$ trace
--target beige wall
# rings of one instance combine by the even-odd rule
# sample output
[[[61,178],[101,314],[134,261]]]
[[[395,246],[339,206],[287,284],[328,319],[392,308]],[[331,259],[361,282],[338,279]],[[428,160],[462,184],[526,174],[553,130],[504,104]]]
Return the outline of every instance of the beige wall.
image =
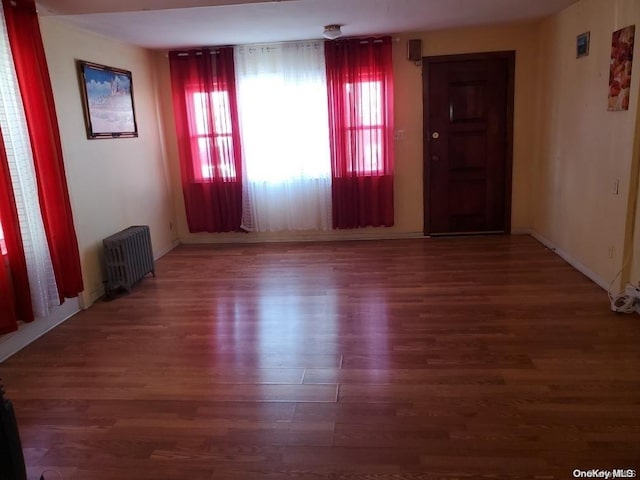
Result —
[[[163,145],[156,107],[156,90],[152,52],[114,41],[70,27],[49,17],[41,17],[40,22],[56,105],[71,201],[79,244],[85,288],[83,300],[86,307],[101,294],[103,289],[100,259],[102,238],[131,225],[147,223],[151,227],[153,248],[156,255],[170,248],[176,236],[169,224],[174,221],[170,190],[163,157]],[[76,58],[132,71],[136,114],[139,138],[87,140],[75,63]]]
[[[625,266],[622,278],[624,282],[628,282],[640,288],[640,187],[639,189],[640,177],[640,108],[637,108],[636,114],[635,137],[630,177],[636,181],[629,183],[637,188],[634,194],[632,187],[629,196],[627,218],[627,225],[625,241],[625,258],[631,258]],[[640,105],[640,99],[638,99],[638,105]]]
[[[633,154],[640,75],[636,66],[631,87],[631,107],[627,112],[607,112],[607,97],[611,35],[613,31],[634,23],[640,25],[640,3],[636,0],[583,0],[542,23],[540,34],[538,109],[536,113],[539,127],[536,144],[536,174],[531,204],[535,206],[533,218],[533,230],[578,263],[602,285],[611,282],[626,260],[630,259],[633,242],[632,236],[634,213],[629,208],[636,201],[637,175],[631,174],[637,161]],[[589,57],[576,59],[575,50],[576,35],[586,31],[592,32]],[[619,194],[613,194],[615,181],[619,181]],[[638,281],[638,269],[636,265],[634,275]]]
[[[536,64],[537,58],[537,26],[533,24],[519,24],[508,26],[477,28],[402,35],[394,45],[394,53],[396,130],[405,130],[405,139],[396,142],[395,226],[391,228],[367,229],[333,232],[290,232],[282,234],[190,234],[187,227],[181,190],[175,133],[171,103],[168,61],[166,55],[157,53],[158,73],[167,136],[167,150],[172,176],[175,209],[177,216],[179,238],[185,242],[250,241],[320,238],[347,238],[360,237],[421,235],[423,228],[422,86],[421,68],[406,60],[406,40],[410,38],[422,38],[425,55],[436,55],[507,50],[515,50],[517,54],[516,67],[516,82],[514,148],[514,167],[512,225],[514,231],[530,228],[529,190],[533,152],[533,139],[531,135],[535,121],[531,113],[535,107]]]

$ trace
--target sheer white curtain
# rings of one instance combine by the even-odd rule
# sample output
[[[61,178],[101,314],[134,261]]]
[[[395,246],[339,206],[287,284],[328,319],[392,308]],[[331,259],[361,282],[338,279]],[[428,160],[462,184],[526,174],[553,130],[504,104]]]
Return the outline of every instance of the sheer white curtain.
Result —
[[[329,138],[326,76],[323,44],[319,41],[302,42],[235,47],[235,57],[240,125],[244,163],[243,227],[252,231],[327,230],[331,228],[331,163]]]
[[[50,307],[60,303],[39,203],[35,171],[26,120],[10,48],[4,16],[0,14],[1,23],[0,46],[0,125],[7,155],[26,260],[33,307],[35,317],[46,317],[50,311]]]

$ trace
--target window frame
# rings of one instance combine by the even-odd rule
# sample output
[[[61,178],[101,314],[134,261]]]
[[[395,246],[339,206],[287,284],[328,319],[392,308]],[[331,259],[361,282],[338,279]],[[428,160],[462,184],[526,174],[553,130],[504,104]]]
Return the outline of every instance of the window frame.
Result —
[[[194,177],[202,183],[208,183],[216,181],[233,182],[239,181],[237,172],[235,168],[235,158],[233,122],[231,112],[231,101],[229,89],[219,87],[205,91],[198,87],[186,88],[185,95],[188,109],[193,109],[195,113],[201,105],[202,110],[200,118],[209,118],[213,119],[211,132],[206,125],[200,125],[190,122],[189,129],[189,139],[193,157],[198,157],[199,171],[195,161],[192,166]],[[200,141],[205,140],[206,149],[211,152],[216,151],[216,155],[220,156],[220,148],[218,144],[218,139],[227,139],[230,147],[225,150],[229,153],[225,162],[214,162],[215,158],[203,157]],[[222,174],[223,163],[234,168],[232,174]],[[217,122],[216,108],[220,110],[220,114],[226,117],[224,122]],[[215,95],[224,95],[224,107],[220,107],[220,102],[215,100]],[[228,131],[222,132],[217,128],[219,123],[229,126]],[[196,99],[198,95],[209,97],[200,101]],[[207,176],[205,170],[211,171]],[[193,118],[198,118],[194,113]],[[202,129],[205,132],[199,133]]]
[[[349,146],[348,155],[352,157],[348,163],[348,173],[363,177],[385,176],[384,159],[384,153],[386,140],[384,119],[385,115],[385,108],[383,96],[384,78],[379,75],[361,78],[356,81],[347,82],[343,83],[345,102],[348,114],[345,123],[346,139]],[[376,84],[375,90],[377,94],[376,103],[378,108],[375,116],[379,123],[366,124],[359,119],[357,113],[362,111],[365,104],[362,102],[363,96],[362,92],[364,84]],[[379,143],[366,142],[370,147],[371,152],[376,151],[375,158],[375,168],[373,161],[367,162],[364,147],[361,154],[363,158],[354,158],[357,153],[358,138],[364,138],[364,132],[370,132],[370,138],[378,137]],[[370,161],[375,157],[370,152]],[[358,169],[361,164],[364,169]]]

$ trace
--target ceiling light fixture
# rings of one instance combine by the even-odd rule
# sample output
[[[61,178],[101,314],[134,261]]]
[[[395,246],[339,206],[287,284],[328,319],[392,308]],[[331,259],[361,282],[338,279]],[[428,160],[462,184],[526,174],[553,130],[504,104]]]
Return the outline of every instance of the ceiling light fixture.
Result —
[[[327,25],[324,27],[323,36],[329,40],[333,40],[341,36],[342,36],[341,25],[335,24],[330,24],[332,25]]]

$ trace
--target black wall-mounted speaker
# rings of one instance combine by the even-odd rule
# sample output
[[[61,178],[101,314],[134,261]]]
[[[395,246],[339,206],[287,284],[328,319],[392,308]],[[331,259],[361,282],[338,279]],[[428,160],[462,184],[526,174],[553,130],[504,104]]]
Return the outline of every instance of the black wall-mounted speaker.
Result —
[[[411,39],[407,41],[407,58],[409,61],[418,62],[422,60],[422,39]]]

